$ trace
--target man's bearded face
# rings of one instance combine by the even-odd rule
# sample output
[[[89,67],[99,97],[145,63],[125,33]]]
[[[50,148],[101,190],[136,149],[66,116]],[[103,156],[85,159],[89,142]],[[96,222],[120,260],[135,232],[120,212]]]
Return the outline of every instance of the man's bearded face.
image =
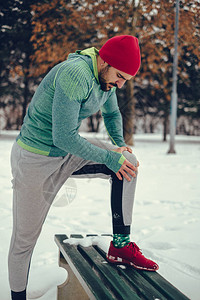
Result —
[[[102,90],[106,92],[111,91],[109,90],[113,87],[117,87],[117,84],[111,81],[110,70],[111,66],[108,65],[102,69],[99,74],[99,82]]]

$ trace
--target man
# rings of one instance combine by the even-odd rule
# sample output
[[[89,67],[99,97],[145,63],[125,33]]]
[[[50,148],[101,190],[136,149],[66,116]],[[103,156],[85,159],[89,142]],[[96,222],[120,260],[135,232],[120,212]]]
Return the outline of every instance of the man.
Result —
[[[136,244],[130,241],[130,228],[132,220],[132,212],[138,163],[130,148],[126,146],[123,138],[121,117],[117,103],[116,92],[116,87],[120,88],[137,73],[140,65],[140,52],[137,38],[126,35],[114,37],[107,41],[99,51],[93,47],[70,55],[67,60],[55,66],[45,77],[40,84],[30,104],[20,133],[12,149],[11,160],[13,179],[13,232],[11,240],[9,255],[9,276],[12,299],[26,300],[26,290],[29,267],[32,253],[50,207],[59,189],[70,176],[112,178],[111,202],[113,229],[113,238],[107,256],[108,261],[115,263],[125,263],[139,269],[154,271],[158,269],[158,265],[152,261],[144,257]],[[112,144],[101,142],[97,140],[86,140],[79,135],[78,130],[82,120],[97,112],[100,108]]]

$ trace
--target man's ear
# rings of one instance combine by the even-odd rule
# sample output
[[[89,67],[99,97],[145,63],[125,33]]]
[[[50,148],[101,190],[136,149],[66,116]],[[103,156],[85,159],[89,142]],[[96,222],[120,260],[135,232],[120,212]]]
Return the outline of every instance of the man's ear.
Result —
[[[108,65],[100,56],[100,64],[102,67],[106,67]]]
[[[100,70],[103,69],[108,65],[99,55],[97,58],[97,62],[98,72],[102,71]]]

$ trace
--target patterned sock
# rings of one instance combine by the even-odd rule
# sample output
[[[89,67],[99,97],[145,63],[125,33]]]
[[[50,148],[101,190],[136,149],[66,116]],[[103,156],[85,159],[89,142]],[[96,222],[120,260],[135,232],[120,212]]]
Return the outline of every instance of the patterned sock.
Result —
[[[114,247],[119,248],[121,248],[127,245],[130,241],[130,235],[126,234],[113,234],[113,243]]]

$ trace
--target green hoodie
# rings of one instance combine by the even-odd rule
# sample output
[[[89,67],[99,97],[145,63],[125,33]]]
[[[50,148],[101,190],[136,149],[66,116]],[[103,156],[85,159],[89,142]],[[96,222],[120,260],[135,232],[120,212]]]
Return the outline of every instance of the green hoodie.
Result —
[[[92,115],[101,109],[105,124],[110,137],[113,144],[120,146],[125,146],[122,133],[122,121],[117,102],[116,93],[114,88],[107,92],[102,91],[99,84],[96,57],[98,50],[93,47],[82,51],[78,51],[69,55],[67,60],[55,66],[42,80],[35,93],[30,104],[19,135],[17,138],[17,143],[26,150],[43,155],[50,156],[64,156],[70,153],[77,156],[100,163],[105,164],[116,173],[119,170],[125,159],[122,154],[112,151],[105,150],[93,145],[79,135],[78,130],[82,120]]]

